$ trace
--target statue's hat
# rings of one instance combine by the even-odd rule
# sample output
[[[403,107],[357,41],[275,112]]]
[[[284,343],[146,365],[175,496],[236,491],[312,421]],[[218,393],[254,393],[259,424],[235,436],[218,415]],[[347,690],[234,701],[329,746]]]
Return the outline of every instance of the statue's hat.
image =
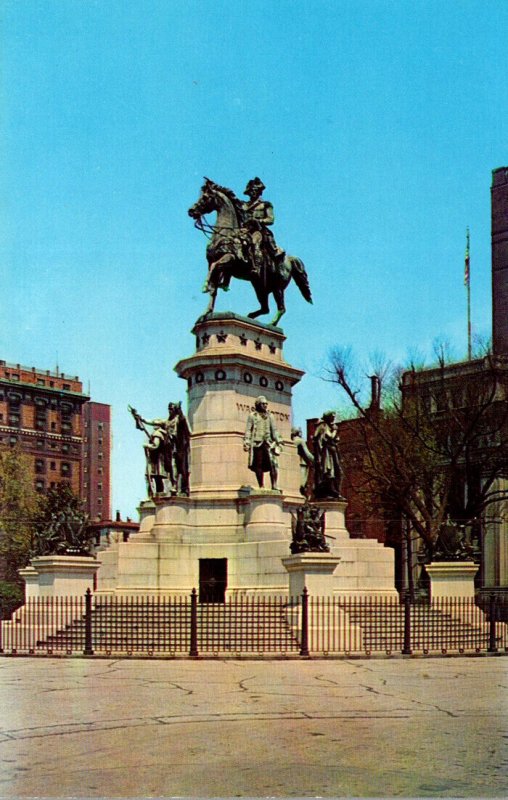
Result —
[[[248,182],[243,194],[248,194],[253,189],[258,188],[263,191],[266,187],[265,186],[259,177],[255,177]]]

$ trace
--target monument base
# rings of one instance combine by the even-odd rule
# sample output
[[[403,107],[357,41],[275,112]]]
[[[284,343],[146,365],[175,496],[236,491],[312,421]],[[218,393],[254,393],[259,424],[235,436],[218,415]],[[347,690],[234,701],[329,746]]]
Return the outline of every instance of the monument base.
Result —
[[[296,597],[301,595],[305,589],[312,595],[323,597],[333,596],[334,586],[333,574],[340,560],[340,556],[324,552],[303,552],[282,559],[283,565],[289,574],[289,597]]]
[[[87,589],[94,589],[95,576],[101,565],[101,561],[89,556],[54,555],[36,557],[32,559],[29,566],[18,571],[25,582],[25,595],[26,599],[34,597],[56,597],[84,595]]]
[[[98,575],[98,591],[106,593],[131,594],[157,593],[179,595],[198,589],[210,574],[225,584],[225,598],[243,594],[288,595],[293,593],[283,560],[290,558],[293,518],[301,500],[296,501],[279,491],[244,486],[235,491],[214,499],[203,493],[191,491],[190,497],[173,497],[143,502],[140,532],[131,536],[128,542],[120,542],[101,552],[102,565]],[[395,596],[393,550],[384,547],[375,540],[351,540],[344,525],[345,502],[320,503],[326,510],[326,531],[331,553],[312,554],[326,557],[322,564],[335,558],[335,566],[340,560],[340,569],[329,577],[329,585],[334,594]],[[313,593],[319,592],[317,572],[313,582]],[[292,578],[296,588],[299,579]],[[303,584],[295,593],[303,592]]]
[[[431,600],[436,598],[447,597],[471,598],[475,596],[474,578],[479,569],[479,565],[472,562],[434,562],[425,566],[425,570],[429,576],[431,584]]]

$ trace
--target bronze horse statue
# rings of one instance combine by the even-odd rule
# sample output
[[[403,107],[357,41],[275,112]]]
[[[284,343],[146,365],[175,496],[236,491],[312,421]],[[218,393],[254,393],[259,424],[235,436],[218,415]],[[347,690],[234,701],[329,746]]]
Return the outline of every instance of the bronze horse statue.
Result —
[[[249,254],[250,238],[248,230],[244,227],[245,217],[242,203],[231,190],[221,186],[206,178],[199,199],[187,212],[195,221],[195,226],[206,232],[205,225],[212,234],[207,249],[207,259],[209,267],[208,277],[204,291],[209,291],[210,299],[205,315],[211,314],[214,309],[218,288],[227,290],[231,277],[251,282],[260,305],[259,309],[248,314],[251,319],[269,313],[269,295],[273,294],[277,307],[277,312],[270,324],[276,326],[285,311],[284,292],[292,277],[306,301],[312,304],[312,297],[304,264],[299,258],[284,254],[280,260],[265,257],[263,268],[258,274],[253,269]],[[202,220],[203,216],[214,211],[217,213],[215,225],[209,225]]]

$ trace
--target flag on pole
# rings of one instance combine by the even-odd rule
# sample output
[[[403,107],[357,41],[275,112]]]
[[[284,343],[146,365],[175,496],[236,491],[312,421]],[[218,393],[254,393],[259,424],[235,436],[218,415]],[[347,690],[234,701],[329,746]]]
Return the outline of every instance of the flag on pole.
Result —
[[[469,287],[470,279],[470,239],[469,228],[467,228],[466,246],[465,255],[464,285]]]

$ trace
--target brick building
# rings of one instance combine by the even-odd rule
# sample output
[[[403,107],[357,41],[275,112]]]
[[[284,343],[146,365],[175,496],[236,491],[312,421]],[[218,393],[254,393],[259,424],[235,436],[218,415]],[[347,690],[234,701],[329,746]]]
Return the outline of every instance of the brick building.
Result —
[[[82,473],[82,486],[85,509],[92,521],[109,519],[111,514],[110,501],[110,461],[109,457],[111,449],[111,422],[110,405],[89,401],[83,407],[83,423],[84,431]]]
[[[90,402],[77,375],[72,377],[58,371],[43,370],[0,361],[0,448],[17,446],[30,458],[34,485],[36,491],[43,492],[62,483],[69,484],[74,493],[84,500],[87,512],[97,518],[102,508],[101,517],[110,517],[110,407],[103,404]],[[87,467],[95,479],[93,485],[84,480],[85,458]]]

